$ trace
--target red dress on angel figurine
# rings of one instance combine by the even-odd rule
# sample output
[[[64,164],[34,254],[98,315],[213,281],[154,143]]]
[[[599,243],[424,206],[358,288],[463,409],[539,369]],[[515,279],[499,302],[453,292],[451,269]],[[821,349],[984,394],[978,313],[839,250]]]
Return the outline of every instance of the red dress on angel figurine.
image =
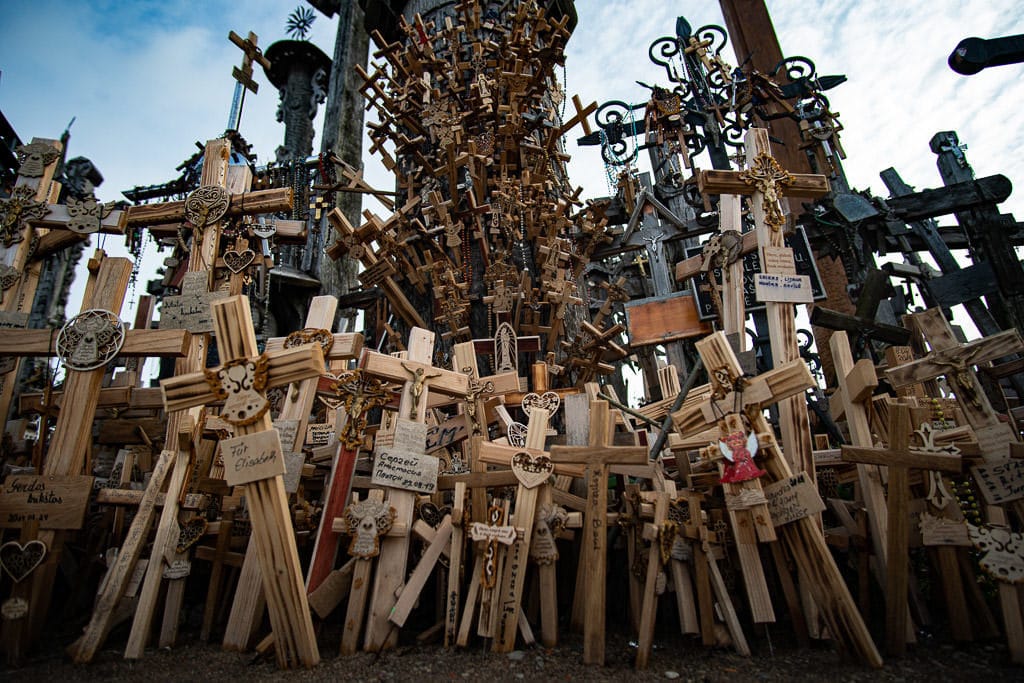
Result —
[[[746,436],[743,431],[735,431],[729,433],[723,438],[719,440],[719,448],[726,461],[723,474],[720,479],[721,483],[737,483],[758,478],[767,473],[756,466],[753,459],[758,450],[758,442],[756,434],[752,432]]]

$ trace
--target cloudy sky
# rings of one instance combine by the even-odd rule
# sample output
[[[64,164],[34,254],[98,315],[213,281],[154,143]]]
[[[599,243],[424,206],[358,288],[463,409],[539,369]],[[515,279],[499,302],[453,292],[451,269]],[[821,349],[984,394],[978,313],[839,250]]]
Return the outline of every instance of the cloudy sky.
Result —
[[[241,52],[227,40],[228,30],[257,32],[262,47],[284,37],[284,22],[294,4],[257,0],[236,1],[130,0],[1,0],[0,5],[0,107],[22,139],[58,137],[73,117],[69,155],[91,157],[107,179],[97,194],[104,200],[120,199],[122,189],[167,181],[176,175],[174,168],[195,150],[194,143],[218,136],[225,128],[233,90],[232,67],[240,63]],[[996,67],[971,77],[958,76],[945,65],[949,53],[963,36],[992,37],[1024,33],[1024,4],[1013,0],[767,0],[784,54],[809,56],[822,74],[844,73],[850,80],[827,94],[841,116],[847,173],[853,186],[885,194],[877,172],[892,165],[918,189],[941,185],[927,141],[939,130],[957,130],[978,176],[1002,172],[1015,182],[1024,182],[1024,113],[1024,65]],[[654,39],[673,32],[676,16],[683,14],[694,27],[722,21],[717,2],[649,0],[577,0],[580,20],[567,52],[567,90],[586,101],[644,101],[647,93],[635,81],[664,82],[662,71],[648,60],[647,48]],[[278,97],[262,73],[256,73],[260,94],[247,97],[241,130],[265,164],[283,139],[283,126],[274,120]],[[572,178],[588,198],[606,194],[602,163],[596,148],[575,148],[576,129],[569,144]],[[309,38],[331,55],[336,22],[319,14]],[[383,186],[391,184],[373,160],[367,159],[367,177]],[[1024,187],[1003,208],[1024,218]],[[144,261],[144,270],[155,268],[160,259],[152,254]],[[105,249],[115,254],[117,238],[106,238]],[[726,61],[735,61],[727,48]]]

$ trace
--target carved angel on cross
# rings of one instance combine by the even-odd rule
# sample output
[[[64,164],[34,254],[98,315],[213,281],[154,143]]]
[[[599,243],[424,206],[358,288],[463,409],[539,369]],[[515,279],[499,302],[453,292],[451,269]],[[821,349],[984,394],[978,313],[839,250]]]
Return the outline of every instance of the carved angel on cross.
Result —
[[[725,483],[738,483],[758,478],[767,473],[756,466],[753,459],[758,450],[758,444],[757,435],[752,431],[746,436],[743,431],[735,431],[729,433],[719,440],[718,445],[720,451],[727,461],[720,482]]]

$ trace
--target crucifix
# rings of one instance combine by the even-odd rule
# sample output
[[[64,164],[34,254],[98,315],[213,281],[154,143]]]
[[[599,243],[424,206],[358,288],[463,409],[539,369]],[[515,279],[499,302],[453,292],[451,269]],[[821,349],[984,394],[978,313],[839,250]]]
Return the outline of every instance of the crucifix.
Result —
[[[844,461],[888,466],[887,530],[886,633],[887,650],[894,656],[902,656],[906,651],[908,616],[906,601],[908,586],[908,568],[909,468],[959,473],[963,464],[958,454],[925,451],[910,447],[912,428],[909,408],[901,403],[889,407],[888,448],[882,449],[842,445],[842,457]]]
[[[222,366],[165,380],[161,384],[168,413],[225,400],[220,416],[235,427],[235,438],[220,442],[228,485],[243,485],[249,506],[256,546],[275,639],[275,654],[280,667],[316,666],[319,657],[300,569],[286,493],[283,486],[284,460],[278,433],[272,426],[265,389],[320,375],[324,368],[323,352],[318,344],[310,344],[258,355],[249,302],[243,295],[213,302],[215,329]]]
[[[603,665],[605,660],[605,615],[607,560],[607,504],[609,471],[612,464],[643,465],[648,464],[648,452],[646,446],[613,446],[612,441],[615,425],[608,402],[601,400],[590,401],[589,422],[589,446],[552,446],[550,456],[553,463],[585,464],[587,471],[587,505],[584,518],[586,558],[587,566],[585,574],[586,608],[586,620],[584,624],[584,663]]]
[[[407,346],[406,358],[396,358],[365,350],[359,364],[363,373],[393,382],[404,382],[396,427],[413,435],[422,432],[422,444],[416,436],[410,437],[409,459],[426,464],[432,456],[425,455],[425,418],[429,393],[435,391],[458,397],[464,397],[469,389],[468,377],[464,374],[435,368],[429,364],[433,353],[435,334],[422,328],[412,328]],[[396,601],[396,593],[405,581],[410,539],[406,536],[383,539],[370,605],[364,644],[364,650],[376,652],[395,646],[398,634],[389,618]],[[415,491],[387,485],[387,501],[396,511],[396,523],[411,529],[416,497]],[[375,470],[395,439],[393,435],[377,432]],[[419,452],[411,452],[415,446],[422,446]],[[436,487],[436,457],[433,483]]]
[[[911,326],[920,333],[931,348],[931,352],[919,360],[887,369],[884,375],[891,385],[896,388],[944,376],[957,398],[966,420],[977,436],[983,457],[988,462],[1003,462],[1009,457],[1009,442],[1017,440],[1008,425],[999,420],[971,367],[1024,350],[1024,344],[1018,330],[1009,330],[965,344],[959,344],[940,309],[929,309],[906,318]]]
[[[699,175],[699,187],[703,194],[749,195],[756,228],[756,237],[765,276],[787,277],[792,260],[792,251],[785,248],[783,231],[786,221],[780,203],[782,196],[800,196],[821,197],[829,192],[829,181],[822,175],[791,174],[782,169],[771,155],[768,134],[764,129],[752,128],[745,136],[747,168],[743,171],[706,170]],[[796,470],[807,472],[813,480],[814,469],[806,402],[804,395],[795,395],[779,403],[779,421],[786,455]],[[792,298],[777,292],[768,293],[767,287],[759,298],[765,301],[771,342],[772,359],[775,364],[782,364],[799,358]],[[801,282],[799,290],[809,289],[808,283]]]
[[[359,452],[363,445],[369,412],[389,403],[392,397],[379,380],[365,376],[359,368],[332,375],[321,375],[318,391],[326,405],[339,407],[336,431],[338,442],[324,496],[321,520],[306,579],[307,591],[311,594],[323,583],[334,567],[339,538],[332,530],[329,521],[340,517],[349,499],[352,478]]]
[[[834,638],[840,640],[847,649],[874,667],[881,666],[882,660],[813,516],[805,516],[776,528],[776,533],[787,546]],[[772,401],[772,395],[783,395],[795,390],[799,394],[814,383],[805,363],[798,359],[779,365],[774,369],[748,380],[739,403],[760,406],[745,413],[752,432],[757,435],[762,458],[758,464],[767,472],[766,480],[771,482],[788,481],[795,475],[774,436],[772,428],[760,409]],[[724,334],[718,332],[698,342],[703,363],[712,372],[718,371],[728,377],[740,377],[744,373]],[[673,423],[681,435],[703,430],[718,419],[706,400],[711,388],[694,392],[694,398],[686,401],[681,409],[672,414]],[[735,404],[735,397],[731,403],[727,395],[726,406]]]

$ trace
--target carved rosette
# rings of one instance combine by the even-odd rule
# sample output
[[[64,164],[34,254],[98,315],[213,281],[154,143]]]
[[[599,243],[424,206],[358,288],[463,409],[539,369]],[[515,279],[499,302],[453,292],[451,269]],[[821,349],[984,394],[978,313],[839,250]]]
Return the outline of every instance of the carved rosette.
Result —
[[[184,210],[185,217],[193,226],[200,228],[219,220],[226,214],[230,201],[230,195],[225,188],[213,185],[206,185],[198,188],[189,194],[185,201]]]
[[[56,343],[58,356],[63,364],[69,369],[79,371],[88,371],[104,366],[114,359],[123,346],[125,335],[125,326],[115,313],[102,309],[91,309],[83,312],[68,321],[58,333]]]

